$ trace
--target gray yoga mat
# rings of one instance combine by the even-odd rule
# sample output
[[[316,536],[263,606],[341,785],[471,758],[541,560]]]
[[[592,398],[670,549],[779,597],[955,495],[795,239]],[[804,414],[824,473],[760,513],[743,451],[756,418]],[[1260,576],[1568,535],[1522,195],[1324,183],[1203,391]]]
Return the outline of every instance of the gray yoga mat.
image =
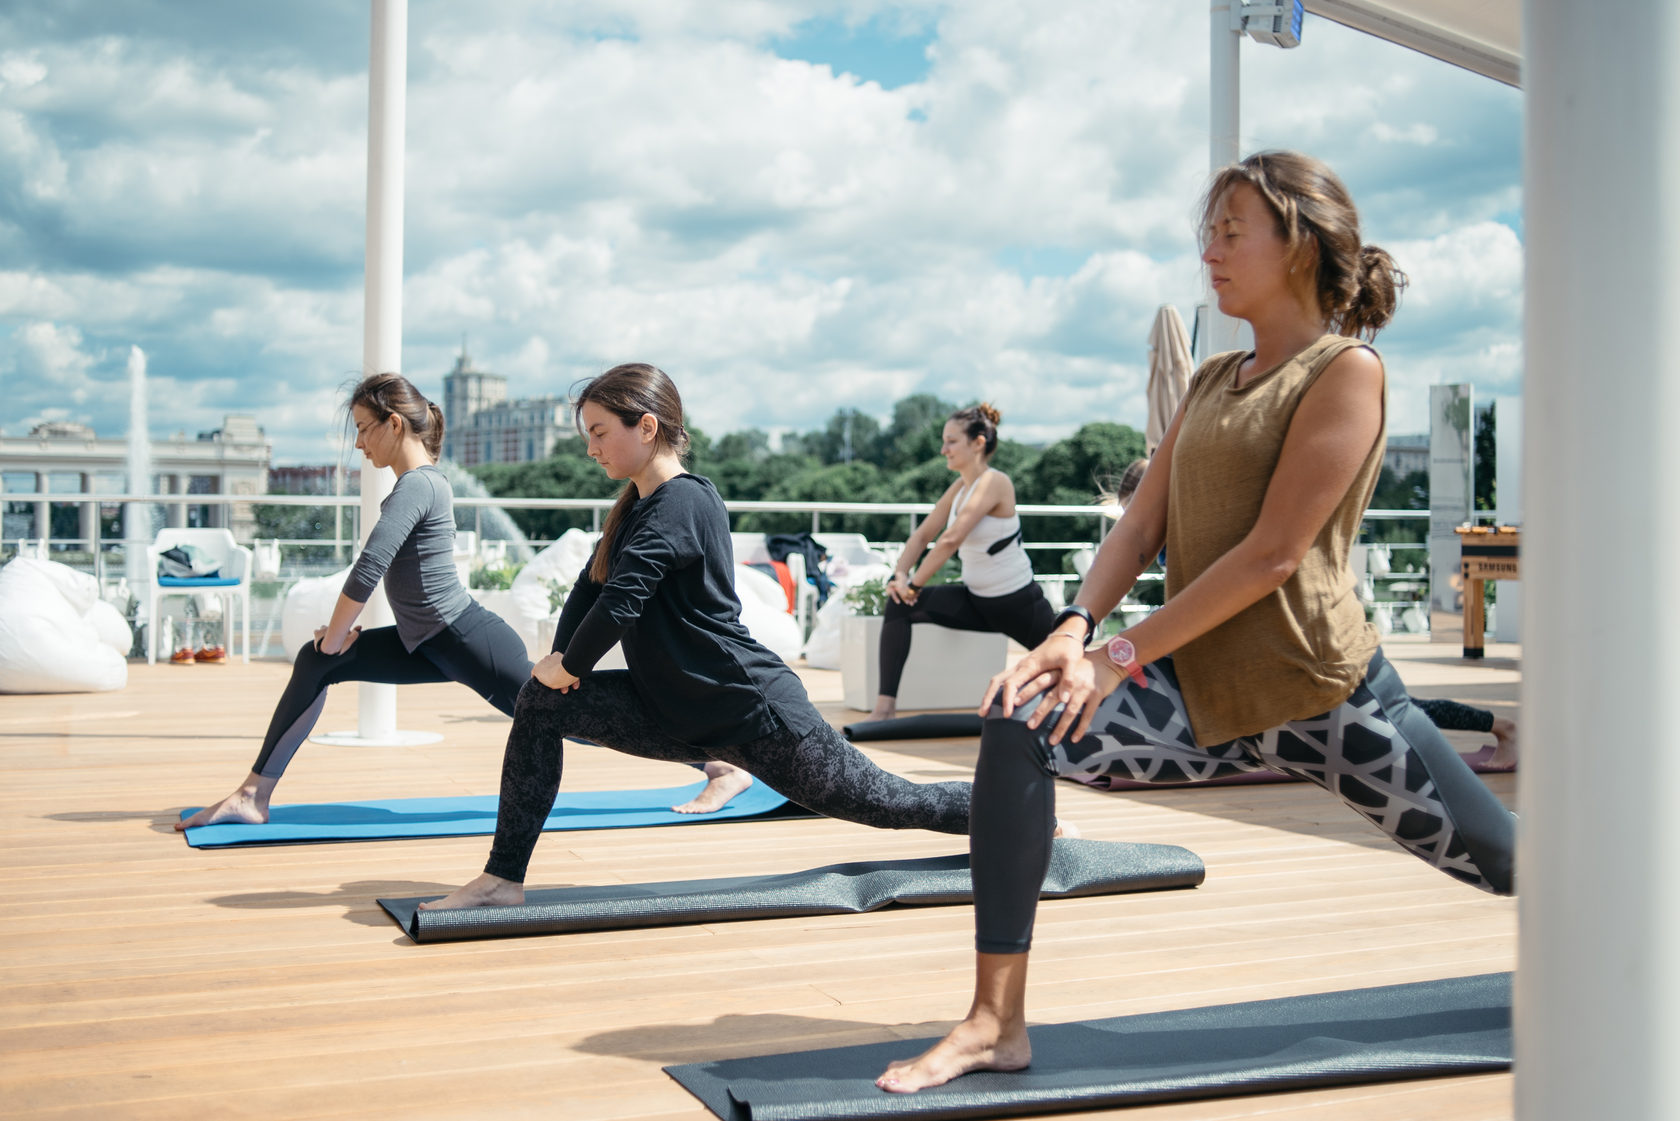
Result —
[[[996,1117],[1502,1070],[1511,1065],[1510,973],[1500,973],[1030,1028],[1034,1061],[1029,1069],[1013,1073],[978,1072],[914,1094],[890,1094],[872,1085],[890,1062],[919,1054],[935,1040],[903,1041],[666,1067],[666,1071],[724,1121],[822,1121],[909,1116],[924,1119]]]
[[[890,905],[943,905],[968,903],[972,897],[967,853],[940,857],[838,864],[787,874],[532,890],[522,906],[420,911],[417,904],[439,896],[378,900],[379,904],[418,943],[751,919],[868,912]],[[1051,866],[1042,894],[1046,899],[1197,886],[1204,878],[1204,865],[1194,853],[1177,846],[1058,838],[1054,843]]]

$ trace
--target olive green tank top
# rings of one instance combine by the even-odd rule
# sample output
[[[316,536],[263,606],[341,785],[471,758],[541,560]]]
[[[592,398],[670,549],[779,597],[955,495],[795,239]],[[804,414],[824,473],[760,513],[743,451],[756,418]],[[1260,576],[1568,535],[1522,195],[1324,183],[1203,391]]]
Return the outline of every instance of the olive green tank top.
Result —
[[[1292,575],[1280,588],[1174,652],[1173,661],[1197,744],[1211,746],[1324,712],[1344,702],[1362,679],[1380,640],[1356,594],[1348,558],[1380,471],[1385,442],[1381,430],[1358,474]],[[1166,587],[1170,598],[1241,541],[1254,527],[1293,418],[1303,396],[1332,360],[1361,341],[1327,334],[1290,359],[1237,388],[1235,381],[1246,352],[1216,355],[1201,366],[1188,389],[1172,459],[1166,543]]]

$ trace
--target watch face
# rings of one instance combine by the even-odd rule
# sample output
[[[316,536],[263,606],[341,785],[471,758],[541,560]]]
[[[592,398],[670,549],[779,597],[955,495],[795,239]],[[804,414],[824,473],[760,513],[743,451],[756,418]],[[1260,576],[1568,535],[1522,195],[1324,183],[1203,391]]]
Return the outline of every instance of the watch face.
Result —
[[[1116,635],[1109,640],[1106,650],[1108,658],[1117,665],[1124,667],[1132,665],[1136,661],[1135,648],[1129,640],[1122,636]]]

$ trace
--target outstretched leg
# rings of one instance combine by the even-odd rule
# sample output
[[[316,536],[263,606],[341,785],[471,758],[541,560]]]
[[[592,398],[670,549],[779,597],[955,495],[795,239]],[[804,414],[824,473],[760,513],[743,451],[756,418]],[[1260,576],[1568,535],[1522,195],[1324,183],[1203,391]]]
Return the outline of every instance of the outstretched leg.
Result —
[[[412,654],[403,646],[394,626],[363,631],[349,649],[337,655],[323,655],[310,642],[300,649],[293,663],[292,674],[275,710],[252,771],[232,793],[174,825],[178,832],[208,824],[231,823],[261,824],[267,822],[271,795],[296,751],[306,741],[323,710],[329,686],[344,681],[361,680],[400,684],[449,680],[418,651]]]
[[[716,757],[746,770],[795,803],[823,815],[880,828],[914,828],[960,834],[968,833],[970,784],[965,782],[916,783],[881,769],[827,723],[819,720],[811,732],[800,738],[788,729],[735,747],[716,748]]]

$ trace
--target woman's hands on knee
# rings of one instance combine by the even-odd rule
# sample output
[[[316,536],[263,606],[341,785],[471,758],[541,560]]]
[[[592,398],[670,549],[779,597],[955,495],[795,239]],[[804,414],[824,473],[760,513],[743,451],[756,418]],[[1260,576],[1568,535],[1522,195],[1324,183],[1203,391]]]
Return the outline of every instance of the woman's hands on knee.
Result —
[[[545,686],[563,693],[577,688],[581,680],[567,671],[563,665],[562,654],[558,652],[551,652],[533,665],[532,677]]]
[[[1002,706],[1006,717],[1013,715],[1015,708],[1048,691],[1083,662],[1083,647],[1074,636],[1055,632],[1014,665],[991,678],[978,710],[980,715],[986,716],[995,702]],[[1048,708],[1042,705],[1030,724],[1034,727]]]
[[[349,650],[361,633],[361,625],[355,625],[349,632],[343,641],[334,649],[329,650],[325,648],[325,643],[328,627],[324,626],[316,628],[314,632],[314,645],[317,652],[330,656],[341,654]]]
[[[1048,737],[1049,744],[1059,744],[1065,736],[1074,743],[1087,735],[1101,701],[1114,692],[1124,682],[1124,676],[1100,650],[1081,656],[1078,666],[1062,676],[1056,696],[1060,714]],[[1053,710],[1053,706],[1044,703],[1027,721],[1029,727],[1037,728]]]

